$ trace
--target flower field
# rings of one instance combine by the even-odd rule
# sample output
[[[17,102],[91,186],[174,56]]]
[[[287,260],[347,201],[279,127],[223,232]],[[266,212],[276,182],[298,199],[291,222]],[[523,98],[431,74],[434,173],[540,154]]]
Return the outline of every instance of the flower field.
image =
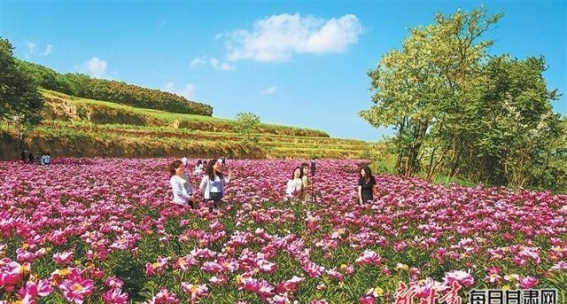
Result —
[[[356,199],[357,173],[364,160],[318,160],[312,196],[284,201],[285,184],[300,161],[229,160],[233,178],[227,189],[226,203],[216,212],[210,212],[205,202],[196,210],[172,204],[167,165],[174,159],[56,159],[49,167],[11,162],[0,162],[0,303],[374,303],[457,303],[458,297],[468,304],[468,293],[474,289],[558,289],[558,303],[567,303],[567,196],[547,192],[515,191],[504,188],[470,188],[434,185],[418,179],[405,179],[384,175],[375,176],[382,195],[371,204],[359,206]],[[192,182],[196,189],[201,177],[194,177]]]

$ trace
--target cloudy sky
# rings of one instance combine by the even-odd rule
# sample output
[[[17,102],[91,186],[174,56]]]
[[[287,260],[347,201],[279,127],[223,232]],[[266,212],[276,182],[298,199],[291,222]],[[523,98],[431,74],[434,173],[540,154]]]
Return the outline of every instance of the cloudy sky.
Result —
[[[400,47],[410,28],[433,23],[435,12],[451,14],[458,9],[469,11],[484,3],[490,14],[505,12],[505,17],[484,36],[495,41],[489,53],[496,54],[508,53],[520,60],[529,56],[545,56],[549,69],[544,73],[549,87],[566,94],[566,6],[565,1],[387,1],[264,1],[104,0],[90,1],[68,0],[0,0],[0,37],[10,39],[18,58],[47,66],[59,72],[81,72],[97,77],[119,80],[141,86],[169,91],[214,106],[214,117],[233,118],[240,112],[252,112],[260,116],[262,122],[311,128],[325,131],[333,137],[375,141],[391,131],[373,128],[358,116],[359,111],[371,106],[368,73],[388,51]],[[557,112],[567,115],[566,97],[552,104]]]

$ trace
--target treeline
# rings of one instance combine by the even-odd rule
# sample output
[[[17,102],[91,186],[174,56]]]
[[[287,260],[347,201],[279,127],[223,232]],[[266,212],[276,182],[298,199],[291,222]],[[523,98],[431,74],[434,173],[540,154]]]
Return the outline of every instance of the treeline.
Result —
[[[213,108],[209,105],[188,100],[186,98],[171,93],[158,90],[145,88],[117,81],[93,78],[87,75],[79,73],[70,73],[62,74],[41,65],[28,62],[16,59],[17,68],[25,74],[32,80],[35,85],[50,90],[61,92],[66,94],[83,98],[93,99],[124,104],[136,107],[160,110],[177,113],[192,114],[207,116],[212,116]]]

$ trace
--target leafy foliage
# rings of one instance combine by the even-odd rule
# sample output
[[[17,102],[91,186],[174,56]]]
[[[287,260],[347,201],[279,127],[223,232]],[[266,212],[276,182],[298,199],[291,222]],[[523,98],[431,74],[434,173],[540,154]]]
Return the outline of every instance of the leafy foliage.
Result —
[[[565,157],[561,155],[561,147],[567,146],[564,136],[565,130],[559,115],[553,113],[550,102],[557,98],[557,91],[548,91],[543,76],[545,69],[545,62],[543,58],[530,57],[524,60],[511,59],[506,55],[491,58],[482,68],[482,74],[477,80],[480,98],[471,103],[472,112],[471,116],[476,123],[477,129],[469,133],[469,137],[475,139],[472,147],[476,153],[463,160],[463,166],[470,177],[478,177],[492,184],[507,184],[515,187],[528,186],[540,187],[544,185],[548,189],[558,190],[567,186],[561,179],[550,177],[559,174],[557,164],[565,161]]]
[[[257,115],[250,112],[240,112],[242,113],[237,113],[236,118],[235,128],[237,132],[238,132],[244,136],[246,136],[246,140],[250,140],[250,134],[260,123],[260,117]]]
[[[438,173],[453,178],[457,176],[496,185],[543,187],[559,191],[567,190],[567,182],[554,182],[549,178],[554,174],[564,175],[565,159],[561,148],[567,145],[561,136],[564,132],[559,115],[553,114],[550,101],[557,97],[557,91],[548,91],[543,74],[546,65],[543,59],[531,57],[524,60],[511,60],[509,56],[489,57],[485,51],[493,42],[481,40],[482,35],[502,18],[503,14],[487,16],[485,7],[468,12],[458,11],[449,17],[439,13],[435,17],[435,24],[411,29],[400,50],[393,50],[382,57],[377,68],[369,72],[373,93],[371,109],[361,111],[360,116],[374,126],[393,126],[397,132],[390,142],[397,157],[396,166],[398,174],[408,177],[420,174],[433,181]]]
[[[423,28],[419,27],[410,30],[411,35],[403,41],[403,50],[393,50],[385,55],[376,69],[369,72],[374,93],[372,100],[375,104],[368,110],[361,111],[360,116],[374,126],[386,126],[393,125],[397,131],[397,135],[392,139],[398,156],[397,167],[398,173],[405,176],[411,176],[425,169],[429,178],[444,165],[451,167],[463,152],[458,147],[458,134],[462,118],[466,116],[465,105],[467,101],[467,84],[473,78],[486,49],[491,43],[487,41],[478,41],[480,37],[490,26],[498,21],[500,15],[486,17],[485,9],[478,9],[468,13],[459,11],[448,17],[439,13],[435,17],[436,23]]]
[[[27,126],[32,126],[38,124],[42,119],[41,111],[44,105],[44,102],[39,93],[36,86],[30,79],[26,73],[18,68],[13,53],[13,47],[9,41],[5,39],[0,39],[0,118],[7,120],[14,120],[17,124],[21,124]]]

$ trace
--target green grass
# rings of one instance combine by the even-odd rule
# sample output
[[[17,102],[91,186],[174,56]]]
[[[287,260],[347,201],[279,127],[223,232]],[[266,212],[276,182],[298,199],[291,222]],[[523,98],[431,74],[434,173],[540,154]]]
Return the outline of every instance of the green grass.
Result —
[[[455,177],[451,178],[449,176],[441,174],[437,174],[433,182],[433,183],[438,184],[442,184],[446,186],[448,186],[452,184],[455,184],[467,187],[474,187],[478,185],[479,184],[471,181],[460,179]]]

